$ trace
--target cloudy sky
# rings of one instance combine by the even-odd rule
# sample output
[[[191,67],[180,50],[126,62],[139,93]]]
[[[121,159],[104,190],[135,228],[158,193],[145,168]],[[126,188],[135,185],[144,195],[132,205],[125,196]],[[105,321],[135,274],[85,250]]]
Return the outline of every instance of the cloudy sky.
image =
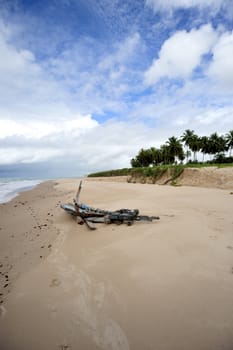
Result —
[[[186,128],[192,129],[201,136],[216,132],[223,134],[233,129],[233,0],[0,0],[0,176],[46,177],[83,175],[95,171],[130,166],[130,159],[135,156],[141,147],[158,147],[171,136],[180,136]]]

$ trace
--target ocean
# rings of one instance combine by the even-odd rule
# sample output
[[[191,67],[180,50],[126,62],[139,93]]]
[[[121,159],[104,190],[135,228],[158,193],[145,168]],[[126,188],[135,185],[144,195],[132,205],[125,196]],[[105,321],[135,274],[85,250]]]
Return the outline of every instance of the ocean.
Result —
[[[16,179],[4,178],[0,178],[0,203],[5,203],[9,201],[15,197],[21,192],[32,189],[33,188],[37,185],[45,180],[36,179],[30,180],[32,179]]]

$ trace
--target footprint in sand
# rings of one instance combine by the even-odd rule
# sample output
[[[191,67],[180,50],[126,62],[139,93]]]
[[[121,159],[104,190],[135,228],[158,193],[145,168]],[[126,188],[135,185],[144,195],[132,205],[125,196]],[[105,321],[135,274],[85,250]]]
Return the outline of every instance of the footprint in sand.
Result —
[[[56,278],[52,279],[52,280],[50,284],[50,287],[58,287],[61,283],[61,281],[59,279]]]
[[[0,307],[0,317],[3,317],[6,313],[6,309],[2,304]]]
[[[214,240],[218,238],[215,236],[209,236],[210,238]]]

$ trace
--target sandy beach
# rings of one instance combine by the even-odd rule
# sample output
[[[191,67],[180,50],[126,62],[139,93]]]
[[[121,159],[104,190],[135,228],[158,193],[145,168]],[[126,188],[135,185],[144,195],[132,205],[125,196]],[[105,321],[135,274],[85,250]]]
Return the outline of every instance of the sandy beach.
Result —
[[[79,179],[65,179],[42,183],[32,190],[22,193],[10,202],[0,206],[0,350],[85,350],[99,349],[108,350],[233,350],[233,200],[232,189],[206,188],[182,186],[177,187],[112,181],[83,180],[81,201],[103,209],[138,208],[141,214],[160,216],[160,220],[150,223],[136,222],[133,226],[96,224],[97,231],[89,231],[85,225],[79,225],[65,212],[60,208],[60,203],[72,202],[78,187]]]

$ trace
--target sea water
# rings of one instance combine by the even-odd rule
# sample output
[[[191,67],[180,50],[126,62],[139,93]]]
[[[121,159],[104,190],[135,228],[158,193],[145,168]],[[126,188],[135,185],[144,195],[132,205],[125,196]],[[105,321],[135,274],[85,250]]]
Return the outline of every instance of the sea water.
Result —
[[[0,178],[0,203],[5,203],[9,201],[15,197],[21,192],[29,190],[33,188],[40,183],[44,181],[45,180],[33,179],[34,180],[26,179],[18,179]]]

